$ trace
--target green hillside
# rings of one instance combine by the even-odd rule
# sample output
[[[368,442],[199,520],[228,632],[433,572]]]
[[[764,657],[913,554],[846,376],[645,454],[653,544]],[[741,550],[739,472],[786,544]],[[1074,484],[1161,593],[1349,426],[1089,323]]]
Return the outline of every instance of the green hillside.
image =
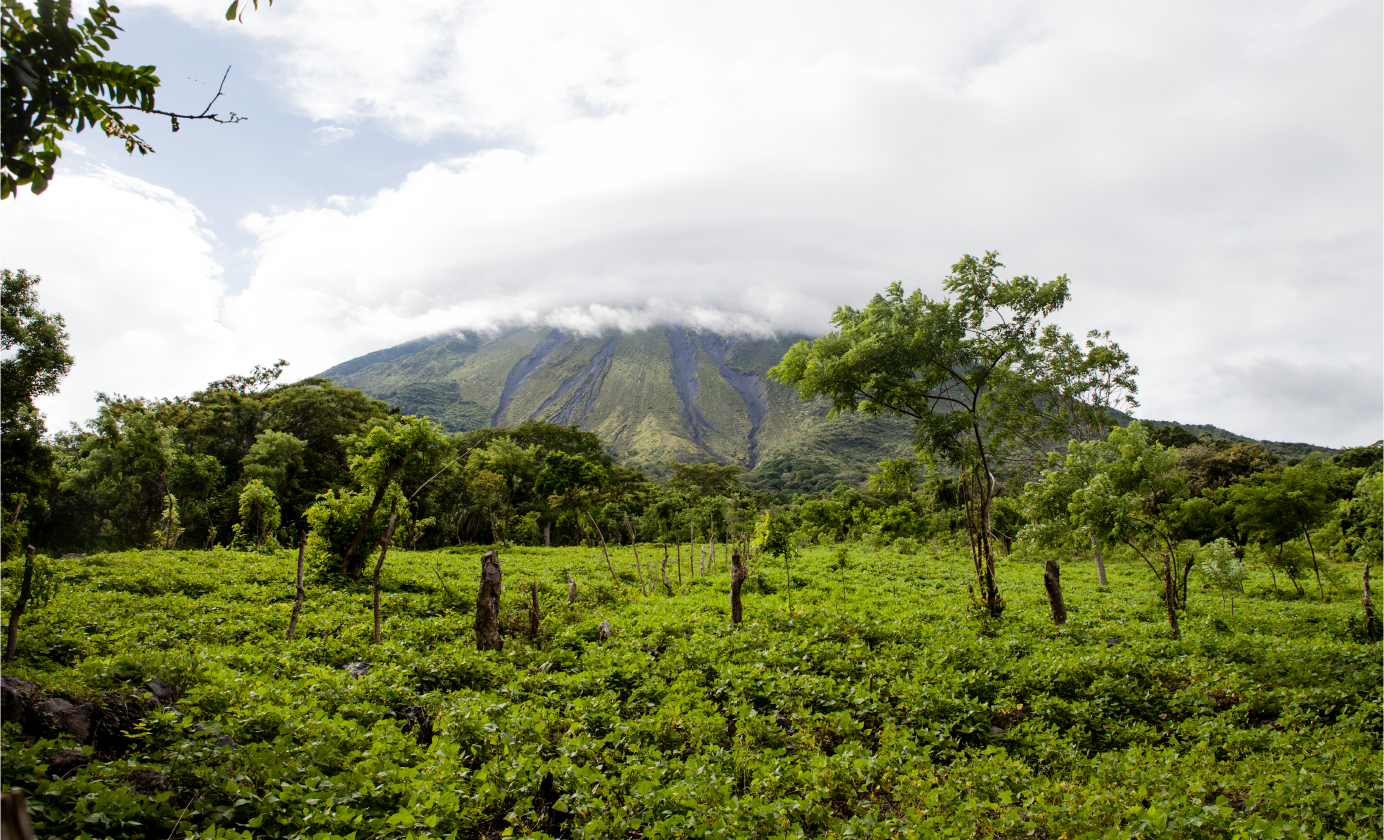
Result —
[[[780,486],[812,487],[827,479],[859,480],[881,460],[912,453],[910,424],[902,419],[846,416],[828,420],[826,401],[801,402],[795,393],[768,379],[766,373],[802,335],[754,338],[701,333],[681,327],[664,326],[637,332],[584,336],[546,328],[519,329],[497,334],[454,334],[418,340],[359,357],[324,371],[323,376],[399,406],[405,413],[428,416],[451,432],[518,423],[530,418],[575,425],[599,435],[614,459],[657,471],[664,461],[737,463],[755,472],[760,482]],[[1181,424],[1195,436],[1206,430],[1216,439],[1259,443],[1281,458],[1301,458],[1311,451],[1335,451],[1306,444],[1257,441],[1212,426]],[[1173,425],[1166,421],[1146,421],[1157,427]]]

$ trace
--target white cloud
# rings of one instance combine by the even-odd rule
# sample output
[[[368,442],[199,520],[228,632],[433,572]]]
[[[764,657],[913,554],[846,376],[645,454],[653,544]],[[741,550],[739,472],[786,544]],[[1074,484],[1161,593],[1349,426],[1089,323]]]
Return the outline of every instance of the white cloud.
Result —
[[[1064,319],[1070,329],[1110,328],[1141,365],[1145,416],[1212,422],[1261,437],[1362,437],[1379,423],[1370,398],[1341,409],[1349,417],[1261,412],[1250,381],[1223,374],[1274,357],[1313,369],[1350,369],[1367,397],[1381,391],[1381,148],[1380,7],[1367,2],[1097,3],[635,3],[622,0],[380,3],[369,0],[302,1],[253,12],[234,32],[264,45],[272,75],[304,116],[338,125],[371,126],[408,140],[480,142],[491,150],[434,161],[391,189],[246,218],[259,243],[251,286],[226,304],[227,323],[265,358],[289,357],[303,373],[418,335],[510,323],[641,324],[669,313],[783,329],[821,329],[836,304],[859,304],[896,278],[936,294],[945,268],[963,253],[997,248],[1014,273],[1072,276],[1075,299]],[[228,27],[203,0],[145,0],[211,26]]]
[[[26,194],[0,204],[0,218],[5,232],[4,263],[7,268],[27,270],[44,278],[38,289],[41,308],[64,316],[75,363],[59,394],[38,400],[53,430],[94,417],[97,391],[156,397],[184,394],[212,380],[246,367],[238,358],[234,336],[217,321],[224,289],[200,212],[172,192],[103,168],[86,171],[65,171],[40,198]]]
[[[312,131],[313,135],[317,137],[319,144],[328,145],[342,141],[353,137],[357,133],[354,129],[333,125],[318,127]]]

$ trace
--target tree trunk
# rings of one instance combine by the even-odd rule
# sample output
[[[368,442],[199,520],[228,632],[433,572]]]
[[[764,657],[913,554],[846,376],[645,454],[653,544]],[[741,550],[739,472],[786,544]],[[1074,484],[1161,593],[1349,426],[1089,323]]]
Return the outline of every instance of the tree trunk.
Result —
[[[9,615],[6,631],[6,645],[4,659],[4,664],[12,665],[17,647],[17,632],[20,619],[28,604],[32,594],[32,583],[34,571],[35,551],[34,546],[26,546],[20,594]]]
[[[631,538],[631,545],[636,563],[636,569],[640,579],[642,593],[647,597],[648,593],[647,587],[642,571],[642,566],[637,549],[635,530],[629,517],[625,515],[625,523]]]
[[[392,539],[396,525],[397,502],[395,508],[391,510],[390,518],[388,522],[386,532],[381,541],[380,554],[373,573],[373,610],[374,626],[372,644],[379,645],[381,640],[380,586],[382,570]]]
[[[1163,556],[1164,576],[1165,604],[1173,636],[1176,639],[1180,639],[1180,629],[1177,616],[1175,593],[1175,582],[1173,576],[1170,556],[1166,552]]]
[[[1312,558],[1314,570],[1319,589],[1319,596],[1324,604],[1327,600],[1325,596],[1321,577],[1315,552],[1310,536],[1306,527],[1303,527],[1304,536],[1309,546]]]
[[[665,543],[664,548],[664,554],[662,564],[662,577],[666,592],[671,597],[674,593],[668,575],[668,570],[669,554],[667,545]]]
[[[483,554],[481,581],[478,592],[475,626],[477,649],[500,651],[504,647],[499,631],[499,615],[502,572],[497,551],[492,550]]]
[[[1098,576],[1098,582],[1100,586],[1108,586],[1108,582],[1106,572],[1102,551],[1094,536],[1090,534],[1090,543],[1092,548]]]
[[[608,550],[606,542],[603,535],[591,514],[588,512],[587,517],[600,540],[604,555],[613,581],[618,586],[619,580],[614,569]]]
[[[537,640],[539,635],[541,616],[537,583],[531,581],[530,586],[531,598],[529,635],[531,640]]]
[[[739,625],[742,621],[741,586],[747,575],[739,550],[735,549],[731,555],[731,615],[733,625]]]
[[[1060,569],[1058,563],[1053,560],[1047,560],[1043,579],[1052,614],[1053,621],[1056,626],[1061,626],[1065,624],[1067,619],[1067,612],[1060,581]]]
[[[363,559],[358,560],[356,554],[367,533],[374,516],[383,500],[390,482],[397,468],[393,467],[386,467],[385,478],[378,488],[366,513],[352,540],[343,556],[341,568],[342,574],[354,580],[358,580],[363,569]]]
[[[1003,612],[1005,605],[998,591],[993,554],[989,539],[989,499],[990,491],[988,476],[983,488],[979,468],[971,468],[966,497],[966,512],[968,537],[971,545],[977,580],[987,612],[993,618],[998,618]]]
[[[293,641],[303,605],[305,601],[304,566],[307,531],[300,531],[299,538],[297,565],[295,601],[286,635],[288,641]]]
[[[679,589],[681,589],[683,585],[683,578],[680,539],[679,537],[676,544],[677,560],[677,573],[679,585]]]
[[[543,534],[545,546],[551,548],[552,545],[550,533],[551,527],[551,522],[545,522],[543,528]]]

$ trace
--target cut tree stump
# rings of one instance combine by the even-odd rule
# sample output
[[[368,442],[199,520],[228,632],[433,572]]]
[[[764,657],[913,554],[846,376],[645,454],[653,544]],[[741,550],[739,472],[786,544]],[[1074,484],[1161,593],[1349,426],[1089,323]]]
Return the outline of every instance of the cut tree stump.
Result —
[[[483,555],[481,581],[478,592],[475,626],[477,646],[478,650],[502,651],[503,643],[499,631],[499,609],[502,577],[502,573],[497,551],[492,550]]]

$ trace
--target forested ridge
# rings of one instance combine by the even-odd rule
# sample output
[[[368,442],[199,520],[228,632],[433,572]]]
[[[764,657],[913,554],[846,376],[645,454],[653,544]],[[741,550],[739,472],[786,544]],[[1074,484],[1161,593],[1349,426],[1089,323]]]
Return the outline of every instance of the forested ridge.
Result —
[[[1067,299],[1066,280],[998,279],[994,253],[956,264],[939,301],[893,286],[863,309],[840,308],[830,335],[795,343],[764,376],[838,417],[887,418],[910,427],[912,452],[854,473],[815,469],[780,453],[775,482],[720,460],[621,465],[593,431],[540,419],[454,432],[323,377],[291,382],[283,360],[172,400],[102,394],[94,420],[50,435],[33,400],[57,389],[71,364],[62,318],[39,307],[36,276],[5,271],[3,606],[6,616],[3,785],[22,791],[41,835],[84,837],[736,836],[1371,837],[1380,831],[1380,622],[1369,587],[1381,561],[1381,444],[1289,458],[1203,430],[1131,421],[1137,368],[1107,333],[1076,339],[1047,322]]]

